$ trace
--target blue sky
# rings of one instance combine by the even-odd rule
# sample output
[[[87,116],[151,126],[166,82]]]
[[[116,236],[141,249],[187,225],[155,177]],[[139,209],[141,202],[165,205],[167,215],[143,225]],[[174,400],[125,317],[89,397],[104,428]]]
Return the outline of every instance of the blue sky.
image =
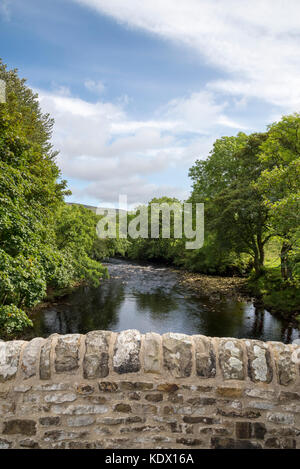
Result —
[[[170,0],[146,2],[139,0],[21,0],[0,0],[0,55],[10,68],[16,67],[39,94],[42,108],[53,116],[56,122],[53,143],[60,153],[57,161],[74,194],[69,200],[98,205],[116,205],[119,194],[127,194],[131,205],[150,200],[153,196],[170,195],[183,199],[188,196],[190,189],[188,170],[196,159],[207,157],[215,139],[223,135],[234,135],[240,131],[250,132],[264,130],[267,124],[288,113],[299,111],[300,99],[300,6],[298,0],[289,0],[289,10],[283,0],[226,0],[226,10],[223,0]]]

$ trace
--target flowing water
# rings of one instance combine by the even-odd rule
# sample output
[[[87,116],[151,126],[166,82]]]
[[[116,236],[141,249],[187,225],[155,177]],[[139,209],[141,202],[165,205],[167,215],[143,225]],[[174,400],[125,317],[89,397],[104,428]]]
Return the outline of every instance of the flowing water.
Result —
[[[104,330],[119,331],[127,329],[138,329],[142,334],[150,331],[160,333],[173,332],[221,337],[256,338],[265,341],[280,341],[288,343],[300,337],[300,331],[294,328],[288,323],[276,318],[264,309],[255,308],[252,302],[240,301],[228,297],[208,298],[192,291],[179,284],[178,274],[167,267],[144,265],[113,259],[107,265],[111,279],[104,280],[99,288],[82,287],[58,302],[35,313],[34,318],[34,335],[46,337],[53,333],[67,334],[72,333],[86,333],[92,330]]]

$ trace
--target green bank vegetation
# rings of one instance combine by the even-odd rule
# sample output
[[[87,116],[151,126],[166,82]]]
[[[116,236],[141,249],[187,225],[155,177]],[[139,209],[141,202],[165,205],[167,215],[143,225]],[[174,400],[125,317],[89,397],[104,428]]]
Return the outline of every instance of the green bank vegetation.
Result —
[[[66,181],[62,180],[55,159],[57,155],[50,142],[53,125],[53,119],[41,112],[37,97],[18,76],[16,70],[8,70],[4,64],[0,61],[0,78],[6,81],[6,104],[0,104],[0,336],[5,338],[18,333],[32,324],[25,312],[44,299],[50,291],[65,291],[83,282],[99,285],[100,279],[106,275],[106,269],[98,262],[96,229],[97,215],[82,207],[66,205],[63,198],[70,193],[66,188]]]
[[[288,313],[299,311],[300,299],[300,114],[285,117],[268,127],[267,132],[248,135],[241,133],[234,137],[224,137],[217,140],[208,158],[197,160],[191,169],[192,191],[188,202],[205,203],[205,241],[202,249],[190,251],[185,249],[185,239],[175,239],[171,229],[171,239],[164,239],[160,230],[159,239],[97,239],[96,226],[99,219],[95,212],[82,206],[67,204],[64,198],[70,194],[56,163],[56,153],[51,144],[51,136],[54,123],[50,116],[42,113],[36,96],[26,85],[25,80],[19,78],[16,70],[9,70],[0,60],[0,79],[5,80],[7,89],[6,103],[0,105],[0,337],[5,338],[16,335],[32,323],[25,313],[48,296],[67,291],[83,282],[96,286],[107,273],[100,260],[117,255],[134,259],[168,263],[191,271],[214,275],[232,275],[247,276],[249,287],[256,296],[261,297],[268,307]],[[179,201],[165,197],[151,202],[172,204]],[[128,214],[129,221],[135,216]]]

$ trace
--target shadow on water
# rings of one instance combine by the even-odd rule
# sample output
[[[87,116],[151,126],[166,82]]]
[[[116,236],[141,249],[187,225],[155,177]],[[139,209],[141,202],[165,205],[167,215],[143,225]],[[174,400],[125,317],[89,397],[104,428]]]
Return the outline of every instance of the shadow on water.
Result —
[[[87,287],[82,287],[78,289],[72,294],[66,297],[60,302],[38,313],[34,320],[34,330],[36,335],[46,337],[55,332],[60,334],[75,333],[79,332],[84,334],[92,330],[109,330],[118,324],[120,308],[124,300],[124,288],[122,284],[112,282],[101,286],[101,288],[94,289]]]
[[[145,265],[113,260],[108,266],[111,278],[104,281],[99,288],[82,287],[59,302],[38,312],[33,319],[35,335],[46,337],[55,332],[60,334],[75,333],[86,333],[92,330],[107,330],[118,331],[126,329],[138,329],[143,333],[153,331],[161,334],[169,331],[190,334],[200,334],[219,337],[254,338],[266,341],[271,340],[289,343],[300,336],[299,330],[295,329],[289,324],[274,317],[267,311],[260,307],[256,307],[250,302],[242,302],[226,297],[218,299],[209,298],[192,293],[179,285],[177,274],[168,268]]]

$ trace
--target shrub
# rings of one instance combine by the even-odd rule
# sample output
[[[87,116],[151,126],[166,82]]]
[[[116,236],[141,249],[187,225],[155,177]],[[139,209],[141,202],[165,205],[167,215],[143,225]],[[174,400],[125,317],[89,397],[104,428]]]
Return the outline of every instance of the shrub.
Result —
[[[4,338],[9,338],[13,336],[17,333],[28,327],[32,327],[32,321],[28,317],[25,312],[14,305],[6,305],[0,307],[0,336]]]

